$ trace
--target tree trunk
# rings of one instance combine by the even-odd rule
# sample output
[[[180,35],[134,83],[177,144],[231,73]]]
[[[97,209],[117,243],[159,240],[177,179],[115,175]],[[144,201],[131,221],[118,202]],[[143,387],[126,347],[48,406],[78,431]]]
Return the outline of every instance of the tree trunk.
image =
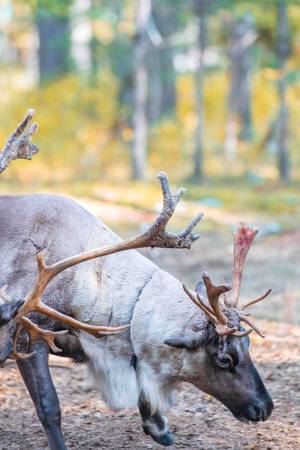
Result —
[[[97,85],[99,72],[99,53],[100,43],[93,30],[93,25],[92,27],[92,35],[89,42],[90,56],[91,61],[90,70],[90,84],[93,88]]]
[[[252,61],[251,54],[251,47],[256,38],[254,23],[251,16],[246,15],[240,19],[234,21],[231,34],[229,54],[230,62],[230,88],[228,100],[228,111],[227,134],[225,144],[225,151],[227,158],[231,161],[235,159],[237,143],[238,138],[248,141],[252,139],[253,133],[252,125],[251,102],[251,93],[250,70]]]
[[[160,116],[166,115],[174,112],[176,105],[176,76],[173,63],[174,53],[174,49],[172,45],[161,45],[155,49],[157,56],[157,64],[160,70],[157,75],[157,79],[160,83],[161,100],[160,101]],[[160,36],[163,42],[176,32],[177,28],[177,18],[178,12],[176,6],[173,2],[153,0],[153,20]]]
[[[161,63],[159,51],[156,47],[152,47],[150,51],[148,62],[149,60],[152,63],[148,64],[149,70],[149,106],[148,117],[151,124],[158,123],[161,118],[162,113],[163,109],[162,106],[163,98],[163,94],[162,89],[163,89],[161,77]]]
[[[203,103],[204,75],[204,54],[206,46],[207,36],[207,18],[208,0],[195,0],[195,9],[198,19],[198,36],[197,41],[199,54],[198,63],[195,73],[195,77],[196,111],[197,121],[194,140],[195,149],[194,152],[194,176],[200,181],[203,177],[203,164],[204,142],[204,107]]]
[[[133,179],[140,180],[145,178],[146,162],[147,134],[147,119],[146,114],[147,108],[148,76],[146,60],[148,52],[148,48],[149,44],[147,36],[147,27],[151,11],[151,0],[138,0],[137,19],[137,35],[136,35],[133,55],[134,59],[133,63],[134,71],[134,101],[133,124],[134,134],[132,150],[132,175]]]
[[[281,181],[288,182],[290,179],[290,160],[288,144],[289,131],[288,127],[289,119],[289,113],[288,108],[286,104],[286,82],[284,76],[278,81],[278,92],[280,105],[279,109],[278,122],[277,138],[278,156],[278,169]]]
[[[39,49],[38,53],[39,63],[39,77],[41,83],[57,78],[66,73],[70,70],[70,23],[66,8],[59,14],[44,6],[38,5],[37,14],[36,18],[37,22],[37,27],[39,38]]]
[[[281,181],[288,182],[290,179],[290,157],[288,145],[289,133],[288,127],[289,117],[289,111],[286,102],[286,94],[287,84],[285,76],[286,74],[286,63],[291,51],[290,46],[290,37],[289,30],[287,5],[285,0],[279,2],[277,12],[278,16],[277,35],[277,55],[280,74],[280,78],[278,82],[279,110],[278,119],[277,140],[278,162],[278,170]]]

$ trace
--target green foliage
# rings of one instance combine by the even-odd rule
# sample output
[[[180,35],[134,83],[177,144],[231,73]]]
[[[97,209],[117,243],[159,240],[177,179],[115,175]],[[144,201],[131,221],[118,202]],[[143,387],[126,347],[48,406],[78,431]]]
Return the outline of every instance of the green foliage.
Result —
[[[20,0],[19,3],[24,4],[30,7],[34,14],[35,14],[38,9],[47,12],[47,14],[56,15],[54,16],[63,17],[69,15],[70,6],[72,5],[73,1],[71,0],[62,0],[64,1],[56,0]]]

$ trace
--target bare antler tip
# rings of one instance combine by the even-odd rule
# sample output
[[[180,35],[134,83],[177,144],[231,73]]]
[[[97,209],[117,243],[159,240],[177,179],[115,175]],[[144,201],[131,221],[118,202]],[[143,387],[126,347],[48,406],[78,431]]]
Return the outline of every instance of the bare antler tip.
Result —
[[[27,115],[27,116],[32,117],[34,116],[36,112],[35,109],[31,108],[29,110],[28,108]]]
[[[167,175],[164,171],[160,171],[157,175],[157,178],[161,180],[162,179],[167,179]]]
[[[195,220],[197,223],[203,219],[204,215],[205,214],[201,212],[199,213],[198,213],[195,219]]]
[[[192,293],[190,289],[183,283],[182,282],[182,286],[185,293],[190,297],[191,297]]]
[[[252,233],[256,235],[258,233],[259,229],[257,227],[253,227],[249,225],[244,221],[241,221],[238,223],[237,230],[238,231],[244,230],[243,229],[247,231],[251,231]]]
[[[194,233],[190,236],[191,242],[194,242],[200,238],[200,234],[198,233]]]

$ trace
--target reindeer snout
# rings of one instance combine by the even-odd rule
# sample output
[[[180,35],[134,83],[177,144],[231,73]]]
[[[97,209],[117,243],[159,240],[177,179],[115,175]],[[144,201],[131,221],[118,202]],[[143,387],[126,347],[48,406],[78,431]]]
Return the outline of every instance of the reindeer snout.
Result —
[[[236,417],[243,422],[255,422],[264,421],[268,419],[272,412],[274,407],[272,399],[269,397],[262,401],[258,401],[253,404],[247,405],[245,409],[239,411]]]

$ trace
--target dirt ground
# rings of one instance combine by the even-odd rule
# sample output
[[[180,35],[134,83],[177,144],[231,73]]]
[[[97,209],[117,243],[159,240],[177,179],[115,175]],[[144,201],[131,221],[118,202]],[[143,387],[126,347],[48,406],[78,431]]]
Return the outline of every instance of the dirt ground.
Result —
[[[252,355],[272,395],[275,405],[274,413],[268,421],[257,425],[248,425],[238,422],[220,403],[189,385],[183,385],[178,392],[176,405],[169,414],[170,428],[175,434],[175,444],[169,449],[221,449],[250,449],[254,450],[281,449],[300,449],[300,327],[260,320],[260,325],[268,331],[268,337],[264,340],[253,338]],[[87,389],[85,367],[54,356],[51,360],[53,377],[61,401],[63,420],[63,428],[68,447],[76,450],[91,449],[158,449],[162,448],[142,432],[140,420],[136,412],[125,412],[114,414],[107,410],[96,391]],[[29,450],[43,450],[46,446],[45,437],[14,363],[8,363],[1,372],[0,404],[1,412],[0,435],[0,450],[8,449]]]
[[[299,261],[300,229],[285,234],[258,239],[250,253],[244,280],[242,296],[245,300],[273,287],[273,295],[255,309],[257,323],[268,333],[265,340],[253,335],[251,353],[272,395],[275,405],[274,413],[268,421],[255,426],[239,423],[219,402],[188,385],[184,385],[179,389],[176,404],[169,414],[170,429],[175,433],[175,444],[169,449],[221,449],[260,449],[300,449],[300,266]],[[138,415],[135,411],[113,414],[108,410],[98,394],[87,385],[85,367],[54,356],[51,361],[53,377],[61,403],[63,420],[63,430],[69,449],[162,449],[143,433]],[[0,402],[1,417],[0,426],[0,449],[38,450],[46,448],[46,439],[36,416],[30,399],[21,380],[14,362],[9,362],[1,371]],[[170,271],[192,286],[203,270],[207,270],[215,280],[230,279],[231,241],[229,230],[205,232],[191,252],[156,250],[143,252],[162,267]]]

